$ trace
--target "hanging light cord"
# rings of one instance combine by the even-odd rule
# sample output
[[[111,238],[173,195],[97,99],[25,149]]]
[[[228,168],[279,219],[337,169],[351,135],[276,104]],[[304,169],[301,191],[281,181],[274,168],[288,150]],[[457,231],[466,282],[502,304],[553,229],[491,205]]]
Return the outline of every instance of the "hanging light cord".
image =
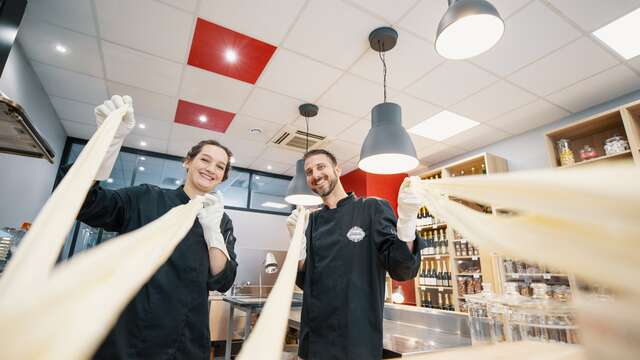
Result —
[[[306,128],[306,149],[305,153],[309,152],[308,151],[308,144],[309,130],[309,126],[308,117],[305,116]]]
[[[387,73],[387,68],[385,58],[385,52],[383,46],[378,47],[384,50],[379,52],[379,56],[383,65],[383,87],[384,95],[383,102],[387,103],[387,91],[386,87],[387,87],[386,83]],[[378,41],[378,42],[380,46],[380,41]]]

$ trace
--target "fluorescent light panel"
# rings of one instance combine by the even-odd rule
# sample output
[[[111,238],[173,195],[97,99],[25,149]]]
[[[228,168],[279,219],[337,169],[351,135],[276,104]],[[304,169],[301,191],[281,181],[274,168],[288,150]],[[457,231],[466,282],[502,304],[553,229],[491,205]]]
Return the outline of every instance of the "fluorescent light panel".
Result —
[[[290,205],[274,202],[272,202],[268,201],[261,204],[262,207],[267,207],[281,209],[288,207]]]
[[[475,121],[454,113],[445,110],[422,122],[409,129],[408,132],[436,141],[441,141],[478,125],[479,123]]]
[[[640,7],[597,30],[592,33],[594,35],[622,57],[628,60],[636,56],[640,55],[640,41],[638,41],[638,34],[640,34]]]

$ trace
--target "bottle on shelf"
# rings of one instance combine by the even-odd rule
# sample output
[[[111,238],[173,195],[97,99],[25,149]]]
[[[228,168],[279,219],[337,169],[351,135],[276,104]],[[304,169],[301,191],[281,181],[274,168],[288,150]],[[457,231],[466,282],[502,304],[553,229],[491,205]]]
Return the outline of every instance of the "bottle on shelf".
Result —
[[[429,234],[429,240],[430,238],[429,245],[429,255],[435,255],[436,253],[435,240],[433,231],[430,231]]]
[[[442,232],[442,236],[444,240],[444,244],[445,254],[448,254],[449,249],[448,238],[446,237],[446,233],[443,229]]]
[[[437,274],[434,263],[436,262],[434,260],[433,264],[431,261],[430,264],[431,273],[430,278],[429,285],[434,286],[438,285],[437,284]]]
[[[425,276],[425,262],[421,262],[421,267],[419,275],[419,285],[426,285],[424,284]]]
[[[481,165],[481,171],[483,175],[486,175],[487,171],[486,173],[486,168],[484,163],[482,164]]]
[[[433,308],[433,304],[431,298],[431,293],[429,292],[427,292],[427,298],[425,303],[425,307],[429,308]]]
[[[446,264],[446,262],[443,262],[443,286],[449,287],[451,286],[451,282],[450,277],[451,279],[450,271],[449,273]]]
[[[449,298],[449,294],[445,294],[444,301],[444,305],[442,307],[443,311],[444,310],[450,311],[451,309],[450,308],[451,306]]]
[[[444,309],[443,306],[442,293],[439,292],[438,295],[438,305],[435,307],[438,309]]]
[[[437,263],[436,284],[436,286],[443,286],[442,279],[442,274],[439,260]]]

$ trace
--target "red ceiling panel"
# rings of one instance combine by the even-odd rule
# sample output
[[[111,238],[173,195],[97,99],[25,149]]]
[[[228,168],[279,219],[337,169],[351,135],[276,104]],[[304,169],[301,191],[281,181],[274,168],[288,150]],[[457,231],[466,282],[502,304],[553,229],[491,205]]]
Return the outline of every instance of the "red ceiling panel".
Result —
[[[225,133],[227,129],[236,114],[221,110],[189,102],[183,100],[179,100],[175,117],[175,122],[178,123],[218,132]]]
[[[277,48],[269,44],[207,21],[198,17],[187,64],[252,84],[256,82],[263,70]]]

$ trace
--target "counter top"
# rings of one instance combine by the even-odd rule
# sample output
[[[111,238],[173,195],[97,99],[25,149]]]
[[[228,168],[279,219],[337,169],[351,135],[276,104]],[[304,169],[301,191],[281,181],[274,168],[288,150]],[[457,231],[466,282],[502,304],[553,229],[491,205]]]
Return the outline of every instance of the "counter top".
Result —
[[[261,308],[266,303],[267,297],[261,297],[241,295],[242,296],[223,296],[222,300],[236,306],[240,306],[257,308]],[[302,294],[294,294],[292,300],[291,307],[302,307]]]

